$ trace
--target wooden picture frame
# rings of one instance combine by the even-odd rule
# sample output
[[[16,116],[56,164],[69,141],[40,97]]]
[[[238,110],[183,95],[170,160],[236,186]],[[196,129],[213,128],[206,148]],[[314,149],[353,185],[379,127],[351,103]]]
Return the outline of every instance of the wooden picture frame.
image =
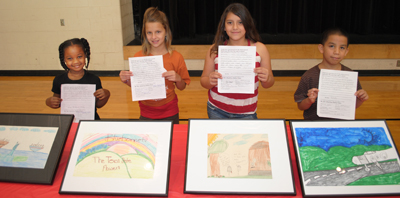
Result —
[[[52,184],[65,143],[74,117],[73,115],[43,114],[6,113],[5,113],[0,113],[0,181],[45,184]]]
[[[400,195],[400,166],[399,155],[385,120],[355,120],[351,121],[292,121],[290,122],[298,167],[303,195],[305,197],[340,196],[367,196]]]
[[[116,195],[143,196],[168,196],[168,188],[172,133],[173,126],[172,121],[138,121],[130,120],[119,121],[115,120],[111,121],[106,121],[80,121],[72,148],[71,153],[60,189],[59,194],[81,194]]]
[[[189,119],[186,169],[184,189],[184,193],[201,194],[237,194],[262,195],[266,194],[273,195],[296,195],[292,170],[285,120],[236,120],[232,119],[228,120],[220,119]]]

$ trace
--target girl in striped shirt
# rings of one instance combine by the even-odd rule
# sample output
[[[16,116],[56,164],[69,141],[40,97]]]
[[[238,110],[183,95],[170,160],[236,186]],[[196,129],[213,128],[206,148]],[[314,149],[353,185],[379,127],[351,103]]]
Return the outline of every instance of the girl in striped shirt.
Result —
[[[208,118],[233,118],[258,119],[256,114],[258,98],[258,88],[260,84],[264,88],[268,88],[274,85],[274,78],[271,67],[271,62],[268,50],[264,44],[260,42],[260,37],[256,29],[252,18],[246,7],[238,3],[233,3],[228,6],[223,13],[220,20],[217,32],[214,39],[214,43],[210,48],[206,56],[203,72],[201,78],[201,84],[204,88],[209,89],[208,95],[209,99],[207,105]],[[218,45],[239,46],[256,46],[256,56],[254,74],[255,72],[254,87],[254,94],[230,93],[219,93],[217,88],[218,84],[218,79],[224,78],[218,71]]]

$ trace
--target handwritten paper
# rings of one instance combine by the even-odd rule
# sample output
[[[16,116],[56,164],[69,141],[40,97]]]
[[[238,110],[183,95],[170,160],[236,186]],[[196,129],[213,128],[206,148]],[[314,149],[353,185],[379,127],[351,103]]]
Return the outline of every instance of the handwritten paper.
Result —
[[[353,120],[355,119],[356,99],[355,93],[357,89],[357,85],[358,73],[351,71],[343,71],[333,70],[321,69],[319,83],[319,89],[317,101],[317,115],[321,117],[335,118],[338,119]]]
[[[165,78],[161,75],[166,71],[163,66],[163,59],[161,55],[159,56],[153,56],[139,57],[129,58],[129,63],[130,69],[133,73],[131,79],[132,101],[147,100],[161,99],[166,98]]]
[[[94,120],[95,116],[95,96],[93,95],[96,90],[96,84],[61,84],[61,100],[62,98],[61,107],[61,114],[75,114],[74,122],[79,122],[79,120]]]
[[[254,81],[255,75],[254,71],[256,58],[256,46],[219,46],[218,53],[218,72],[222,74],[222,79],[218,79],[218,92],[223,93],[245,93],[250,94],[254,93]]]

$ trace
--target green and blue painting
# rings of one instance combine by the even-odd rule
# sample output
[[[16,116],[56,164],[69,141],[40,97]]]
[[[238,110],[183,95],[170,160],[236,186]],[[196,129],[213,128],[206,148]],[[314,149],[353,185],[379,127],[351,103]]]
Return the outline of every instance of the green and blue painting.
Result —
[[[386,132],[382,127],[353,127],[333,128],[295,128],[295,133],[305,185],[310,186],[335,186],[358,185],[396,185],[400,184],[400,172],[399,157],[397,151],[390,142]]]

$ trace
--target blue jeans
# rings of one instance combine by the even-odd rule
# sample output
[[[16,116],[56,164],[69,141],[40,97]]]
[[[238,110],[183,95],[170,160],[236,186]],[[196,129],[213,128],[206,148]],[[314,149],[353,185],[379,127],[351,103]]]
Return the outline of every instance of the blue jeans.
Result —
[[[237,119],[257,119],[257,115],[256,113],[252,114],[235,114],[226,112],[214,106],[208,102],[207,103],[207,109],[208,117],[211,119],[230,119],[228,118]]]

